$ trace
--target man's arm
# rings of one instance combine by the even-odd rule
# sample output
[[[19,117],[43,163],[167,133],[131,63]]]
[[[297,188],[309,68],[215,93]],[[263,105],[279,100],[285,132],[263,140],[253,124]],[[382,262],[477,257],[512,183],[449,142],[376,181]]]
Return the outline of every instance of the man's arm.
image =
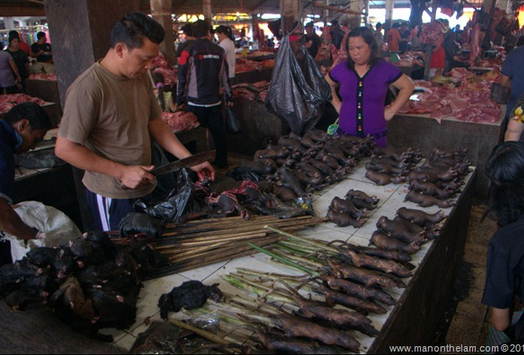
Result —
[[[115,162],[102,157],[94,153],[82,145],[74,142],[62,137],[58,136],[55,147],[55,153],[59,158],[80,169],[99,173],[111,176],[121,181],[123,185],[128,188],[133,189],[143,185],[151,183],[155,179],[153,175],[148,172],[154,167],[152,166],[126,165]]]
[[[501,73],[500,78],[500,84],[505,87],[511,89],[511,80],[508,76]]]
[[[5,198],[0,197],[0,230],[24,240],[28,241],[35,238],[38,232],[24,223],[16,212],[15,212],[13,208]]]

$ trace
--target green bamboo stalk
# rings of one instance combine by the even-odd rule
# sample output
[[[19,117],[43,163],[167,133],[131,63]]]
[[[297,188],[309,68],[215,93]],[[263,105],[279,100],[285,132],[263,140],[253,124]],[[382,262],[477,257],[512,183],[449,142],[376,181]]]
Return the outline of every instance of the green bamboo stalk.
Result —
[[[297,236],[292,234],[272,227],[265,224],[264,228],[288,237],[294,239],[302,241],[312,245],[314,245],[326,250],[337,253],[340,252],[335,248],[330,247],[319,241],[316,241],[312,239]]]
[[[319,276],[319,273],[315,271],[309,269],[303,266],[289,260],[281,256],[271,252],[248,241],[247,245],[248,245],[256,250],[272,257],[288,265],[315,276]]]

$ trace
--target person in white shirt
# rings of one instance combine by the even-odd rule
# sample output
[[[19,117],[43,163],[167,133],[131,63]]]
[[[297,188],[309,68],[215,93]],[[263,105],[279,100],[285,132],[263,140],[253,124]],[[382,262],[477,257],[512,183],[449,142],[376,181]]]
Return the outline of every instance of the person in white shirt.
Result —
[[[214,30],[217,35],[219,40],[219,46],[225,49],[226,55],[226,60],[228,64],[229,74],[230,79],[234,78],[235,74],[235,66],[236,62],[234,38],[230,27],[221,25]]]

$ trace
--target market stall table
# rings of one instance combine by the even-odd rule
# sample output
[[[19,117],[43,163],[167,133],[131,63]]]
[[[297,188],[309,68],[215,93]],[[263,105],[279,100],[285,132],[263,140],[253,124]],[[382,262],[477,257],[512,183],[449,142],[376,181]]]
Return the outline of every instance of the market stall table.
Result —
[[[464,249],[473,193],[473,183],[476,169],[472,167],[472,171],[466,178],[462,191],[454,206],[443,210],[448,217],[443,222],[440,237],[422,246],[421,250],[413,255],[414,276],[405,280],[408,286],[404,289],[396,288],[387,290],[398,303],[394,306],[388,306],[386,314],[369,316],[374,327],[381,332],[375,339],[357,332],[351,332],[361,344],[359,349],[361,353],[388,353],[390,345],[418,345],[430,343],[446,306]],[[102,329],[101,332],[113,335],[117,345],[129,350],[139,334],[146,330],[150,321],[160,319],[158,301],[161,295],[189,280],[199,280],[208,285],[219,282],[221,290],[230,294],[238,294],[238,290],[219,278],[242,267],[265,272],[274,272],[284,274],[301,274],[285,266],[271,262],[270,258],[262,253],[226,261],[175,274],[145,281],[138,303],[137,322],[126,332],[113,329]],[[378,209],[370,211],[371,216],[362,227],[357,229],[350,227],[341,228],[330,222],[296,233],[301,236],[329,241],[342,240],[355,244],[367,246],[372,234],[376,229],[376,223],[382,215],[392,219],[399,207],[422,209],[410,202],[403,201],[409,188],[406,184],[396,185],[377,186],[365,177],[365,159],[355,169],[348,178],[313,195],[313,204],[317,215],[323,215],[334,196],[344,196],[349,189],[356,189],[379,198]],[[432,214],[440,209],[434,206],[422,210]],[[170,318],[180,319],[184,314],[171,312]]]

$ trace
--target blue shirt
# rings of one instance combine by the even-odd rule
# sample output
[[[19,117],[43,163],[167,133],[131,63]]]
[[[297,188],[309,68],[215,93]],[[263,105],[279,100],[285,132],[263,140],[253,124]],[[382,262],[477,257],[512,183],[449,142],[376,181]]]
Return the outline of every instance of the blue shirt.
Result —
[[[0,120],[0,197],[6,198],[8,202],[12,203],[12,198],[14,197],[15,185],[15,161],[14,157],[15,149],[17,143],[16,132],[8,123],[3,120]]]
[[[520,46],[510,51],[504,62],[502,66],[501,73],[507,76],[511,79],[511,92],[510,97],[507,104],[506,111],[506,117],[509,117],[512,113],[515,107],[514,107],[518,99],[524,92],[524,46]]]
[[[482,302],[487,305],[501,309],[511,308],[513,304],[513,300],[515,295],[524,301],[524,284],[523,280],[524,274],[524,216],[518,220],[499,229],[490,240],[488,247],[486,274],[486,282]]]

